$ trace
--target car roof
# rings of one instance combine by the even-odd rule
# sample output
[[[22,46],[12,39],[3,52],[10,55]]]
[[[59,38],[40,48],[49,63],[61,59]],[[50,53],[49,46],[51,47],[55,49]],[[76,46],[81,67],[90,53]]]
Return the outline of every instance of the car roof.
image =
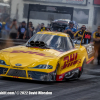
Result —
[[[61,32],[54,32],[42,31],[44,32],[39,32],[36,34],[44,34],[55,35],[65,37],[69,37],[69,35]]]

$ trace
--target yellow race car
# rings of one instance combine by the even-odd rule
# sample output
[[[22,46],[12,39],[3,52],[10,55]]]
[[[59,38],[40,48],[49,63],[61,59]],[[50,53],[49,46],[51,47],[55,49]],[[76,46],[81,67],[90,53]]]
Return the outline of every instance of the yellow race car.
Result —
[[[75,78],[79,78],[81,75],[83,70],[83,66],[86,62],[87,64],[90,63],[94,58],[93,54],[94,52],[94,47],[92,43],[88,44],[80,45],[80,41],[76,41],[74,44],[68,34],[57,32],[48,32],[44,31],[46,32],[39,32],[32,37],[26,44],[19,46],[11,47],[0,51],[0,76],[6,77],[17,78],[33,80],[46,81],[62,81],[68,79]]]

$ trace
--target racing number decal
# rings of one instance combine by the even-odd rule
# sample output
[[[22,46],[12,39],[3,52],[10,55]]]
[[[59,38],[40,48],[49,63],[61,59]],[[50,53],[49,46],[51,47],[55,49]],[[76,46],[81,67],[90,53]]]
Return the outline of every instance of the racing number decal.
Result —
[[[93,52],[94,48],[94,46],[90,46],[88,47],[87,48],[87,53],[90,54]]]
[[[85,46],[86,50],[87,50],[88,58],[90,58],[94,56],[94,47],[91,43],[90,45]]]

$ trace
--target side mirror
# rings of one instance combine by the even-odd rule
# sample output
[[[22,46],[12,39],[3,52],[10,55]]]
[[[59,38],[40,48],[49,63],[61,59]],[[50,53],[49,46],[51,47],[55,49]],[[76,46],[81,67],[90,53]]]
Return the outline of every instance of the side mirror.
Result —
[[[72,40],[74,44],[81,44],[81,40],[73,39],[75,40]]]
[[[75,44],[81,44],[81,40],[77,40]]]

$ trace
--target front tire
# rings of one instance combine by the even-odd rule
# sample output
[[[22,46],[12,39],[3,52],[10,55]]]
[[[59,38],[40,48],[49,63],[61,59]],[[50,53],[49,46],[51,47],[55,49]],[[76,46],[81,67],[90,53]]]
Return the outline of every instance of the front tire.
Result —
[[[85,59],[82,65],[81,71],[79,71],[78,78],[80,78],[83,72],[83,69],[86,61]]]
[[[81,71],[79,71],[78,78],[80,78],[83,72],[83,68],[82,66]]]

